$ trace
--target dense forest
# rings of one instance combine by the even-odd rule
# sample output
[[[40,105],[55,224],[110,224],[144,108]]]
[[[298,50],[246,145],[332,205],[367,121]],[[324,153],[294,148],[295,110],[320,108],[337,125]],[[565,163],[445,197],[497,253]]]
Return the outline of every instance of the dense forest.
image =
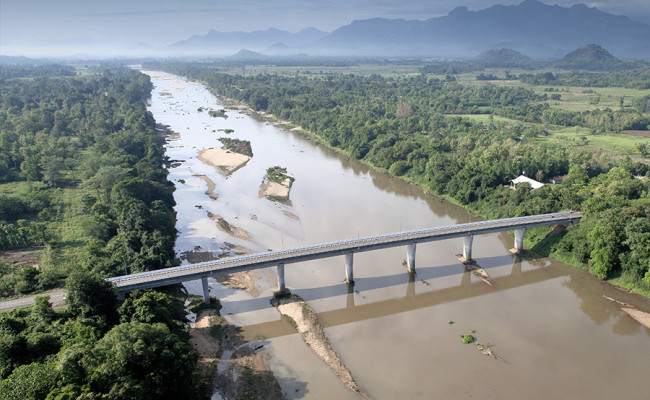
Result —
[[[37,67],[4,68],[0,85],[0,250],[31,246],[45,246],[39,266],[19,266],[1,262],[0,295],[7,296],[29,293],[66,284],[68,308],[54,310],[45,296],[37,298],[35,306],[0,314],[0,399],[156,399],[201,398],[207,396],[197,371],[197,354],[188,343],[183,303],[175,288],[159,291],[136,292],[119,305],[113,287],[103,279],[113,275],[157,269],[175,264],[174,243],[176,237],[173,186],[167,179],[162,142],[153,119],[144,106],[152,87],[148,77],[127,68],[101,68],[86,70],[83,76],[74,76],[68,67],[41,66]]]
[[[463,84],[450,79],[440,80],[425,75],[394,77],[349,75],[291,76],[272,74],[245,75],[223,73],[208,67],[188,64],[158,64],[151,66],[205,82],[217,93],[300,126],[331,146],[367,163],[418,184],[428,190],[452,199],[486,218],[518,216],[572,209],[584,212],[582,223],[557,235],[548,235],[549,229],[536,229],[527,236],[534,251],[557,258],[572,265],[590,270],[601,278],[618,278],[617,282],[647,293],[650,288],[650,187],[648,166],[625,157],[619,159],[600,157],[587,151],[556,144],[537,144],[531,140],[544,133],[543,125],[518,124],[514,126],[494,121],[480,123],[452,115],[464,113],[485,113],[510,117],[523,122],[527,121],[566,126],[579,126],[605,130],[619,130],[633,126],[648,130],[647,97],[637,101],[634,108],[578,112],[549,108],[546,97],[521,87]],[[562,185],[548,185],[533,191],[524,184],[514,191],[506,186],[523,171],[533,178],[544,182],[553,176],[566,175]],[[631,72],[625,72],[634,75],[630,80],[645,79]]]

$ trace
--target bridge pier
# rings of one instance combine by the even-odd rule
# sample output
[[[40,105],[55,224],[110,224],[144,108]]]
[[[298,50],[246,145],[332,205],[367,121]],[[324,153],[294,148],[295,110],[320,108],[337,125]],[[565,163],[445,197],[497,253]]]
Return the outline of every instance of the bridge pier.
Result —
[[[345,254],[345,258],[346,278],[346,282],[350,285],[354,286],[353,265],[353,253],[352,252],[350,253]]]
[[[281,263],[276,266],[278,283],[278,288],[275,294],[278,295],[282,295],[289,294],[290,292],[286,287],[285,282],[284,267],[284,263]]]
[[[121,302],[125,300],[125,292],[121,291],[117,291],[117,300]]]
[[[415,271],[415,261],[416,243],[411,244],[407,245],[407,269],[409,273],[414,273]]]
[[[204,302],[207,304],[211,303],[210,302],[209,289],[208,281],[208,277],[202,277],[201,279],[203,292]]]
[[[514,247],[511,251],[512,253],[517,254],[521,253],[524,250],[523,245],[523,241],[526,228],[520,228],[522,229],[518,229],[514,230],[514,237],[515,235],[514,243]]]
[[[458,260],[464,263],[469,262],[472,260],[472,251],[473,239],[473,235],[470,235],[463,237],[463,252],[462,257]]]

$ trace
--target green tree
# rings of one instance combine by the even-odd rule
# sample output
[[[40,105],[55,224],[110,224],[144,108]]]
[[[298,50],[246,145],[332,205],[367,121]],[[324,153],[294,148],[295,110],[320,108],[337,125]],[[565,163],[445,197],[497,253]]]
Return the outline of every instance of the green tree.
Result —
[[[83,363],[87,371],[90,391],[108,400],[136,399],[169,399],[192,398],[196,390],[193,372],[197,358],[197,354],[190,345],[171,333],[167,326],[161,323],[153,324],[131,322],[118,325],[106,334],[96,345]]]
[[[38,362],[20,366],[14,372],[4,380],[0,381],[0,398],[4,400],[37,400],[44,399],[47,395],[55,386],[58,375],[56,370],[51,363],[38,363]]]
[[[118,322],[119,318],[117,311],[117,299],[115,291],[112,285],[96,275],[88,272],[79,270],[71,274],[66,281],[67,297],[68,307],[70,312],[78,317],[96,319],[105,327],[109,328]]]
[[[153,290],[148,291],[138,291],[132,292],[128,298],[123,302],[120,308],[121,322],[163,323],[177,334],[185,333],[182,323],[185,319],[185,311],[182,303],[168,294]]]

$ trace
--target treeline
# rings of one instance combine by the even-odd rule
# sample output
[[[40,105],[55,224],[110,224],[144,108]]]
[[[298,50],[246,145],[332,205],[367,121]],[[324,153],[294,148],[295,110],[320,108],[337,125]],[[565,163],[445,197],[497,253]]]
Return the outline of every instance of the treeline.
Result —
[[[647,62],[633,62],[627,63],[620,61],[616,61],[619,68],[604,67],[604,71],[598,72],[588,71],[566,71],[572,69],[565,66],[554,65],[547,62],[535,61],[530,60],[522,63],[497,63],[493,64],[482,62],[449,62],[430,64],[423,66],[418,70],[425,75],[446,75],[448,80],[455,80],[455,75],[477,72],[477,80],[515,79],[531,85],[547,85],[593,87],[621,87],[639,89],[650,89],[650,67]],[[496,76],[491,71],[495,68],[504,68],[504,76]],[[522,69],[531,71],[518,74],[511,73],[510,69]],[[555,72],[531,72],[535,70],[542,70],[552,68]],[[486,72],[489,68],[490,72]]]
[[[618,71],[611,71],[598,73],[592,72],[581,72],[559,73],[554,74],[550,72],[536,73],[527,73],[521,74],[516,78],[525,83],[537,85],[581,86],[588,87],[621,87],[639,89],[650,89],[650,67],[645,66],[641,68]]]
[[[22,65],[0,64],[0,79],[25,78],[48,77],[74,76],[76,75],[76,71],[74,67],[60,64],[49,64],[29,66]]]
[[[144,105],[152,86],[147,76],[126,68],[94,69],[89,76],[3,80],[0,89],[0,209],[0,249],[31,245],[46,245],[40,265],[18,267],[12,264],[1,264],[0,290],[3,296],[27,293],[66,283],[68,308],[56,311],[42,298],[31,309],[0,313],[0,399],[101,399],[196,398],[201,395],[196,374],[196,354],[188,344],[182,301],[169,294],[154,292],[135,293],[119,306],[113,288],[103,280],[112,275],[140,272],[175,265],[174,242],[176,237],[173,186],[167,179],[162,139],[157,133],[155,121]]]
[[[438,194],[448,196],[488,218],[518,216],[572,209],[584,211],[583,224],[551,238],[540,237],[535,250],[554,255],[575,265],[589,267],[602,278],[621,277],[630,284],[645,290],[650,289],[650,250],[646,244],[650,229],[650,182],[634,177],[649,174],[647,165],[632,163],[628,158],[620,162],[598,163],[590,153],[555,145],[538,145],[527,139],[540,133],[537,128],[520,126],[513,127],[495,122],[473,123],[466,119],[446,116],[442,113],[466,111],[479,106],[487,106],[495,113],[523,113],[526,109],[535,108],[540,96],[521,88],[467,85],[428,79],[424,77],[384,78],[377,75],[366,77],[348,75],[330,76],[325,79],[291,78],[265,74],[247,77],[217,73],[197,66],[176,64],[155,66],[205,82],[218,94],[249,104],[253,109],[273,113],[278,119],[288,120],[307,129],[332,146],[341,149],[353,157],[412,181]],[[568,175],[563,185],[548,185],[532,192],[525,184],[513,191],[506,186],[523,171],[542,182],[557,175]]]
[[[495,114],[525,122],[572,127],[578,126],[588,128],[594,133],[607,132],[618,132],[624,130],[648,130],[650,126],[650,118],[645,111],[641,111],[646,106],[642,103],[646,98],[638,98],[633,103],[633,109],[623,109],[613,110],[609,108],[583,111],[574,111],[550,107],[548,103],[527,104],[516,107],[503,108],[495,111]]]

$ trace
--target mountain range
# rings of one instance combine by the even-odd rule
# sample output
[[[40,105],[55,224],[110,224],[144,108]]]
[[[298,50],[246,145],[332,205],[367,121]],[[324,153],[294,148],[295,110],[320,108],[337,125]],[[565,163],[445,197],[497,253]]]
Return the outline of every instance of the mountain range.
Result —
[[[378,18],[354,21],[329,33],[310,28],[294,33],[273,29],[248,33],[240,32],[218,32],[213,30],[204,36],[197,35],[168,47],[175,52],[196,55],[232,54],[243,48],[271,55],[285,55],[295,53],[307,53],[312,55],[364,56],[472,57],[491,48],[506,48],[515,50],[527,56],[540,59],[560,58],[576,48],[590,44],[598,44],[618,57],[650,60],[650,25],[633,21],[628,17],[609,14],[582,4],[577,4],[569,8],[545,4],[537,0],[526,0],[519,4],[510,6],[496,5],[480,11],[470,11],[465,7],[457,7],[449,15],[423,20],[411,20]]]

